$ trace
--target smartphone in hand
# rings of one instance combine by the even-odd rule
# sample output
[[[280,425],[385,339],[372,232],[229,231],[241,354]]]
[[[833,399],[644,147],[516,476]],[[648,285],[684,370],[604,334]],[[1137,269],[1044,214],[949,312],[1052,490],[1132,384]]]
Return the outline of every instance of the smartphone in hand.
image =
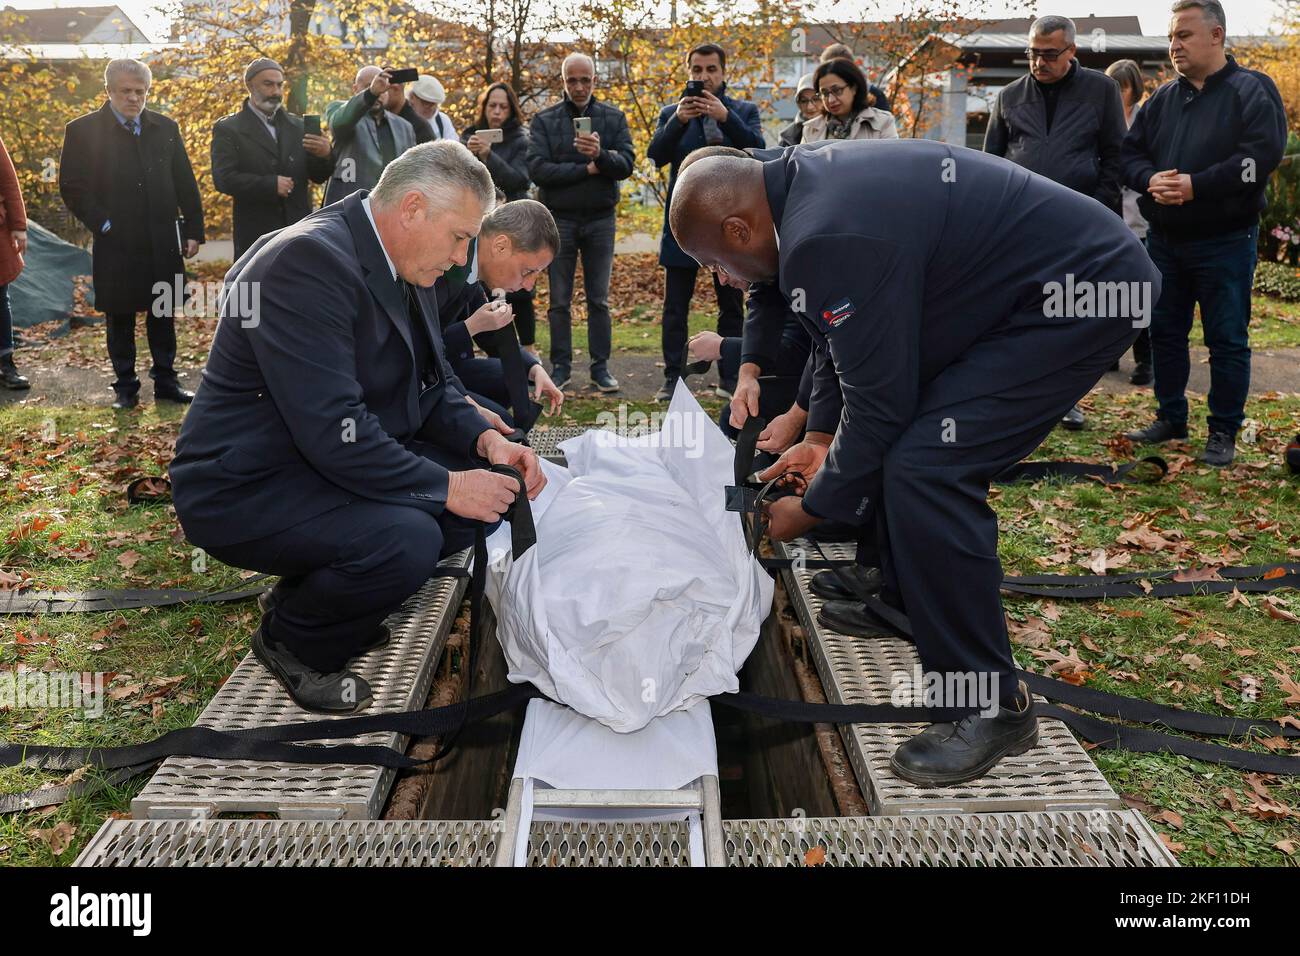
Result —
[[[402,84],[410,82],[415,82],[419,77],[419,72],[418,68],[402,68],[404,69],[389,70],[390,83],[395,84]]]
[[[573,119],[575,134],[591,134],[592,130],[592,121],[590,117],[578,117]]]
[[[699,97],[703,95],[705,88],[704,80],[691,80],[686,83],[683,97]]]
[[[316,114],[306,114],[303,116],[304,124],[304,133],[318,136],[322,135],[320,120],[320,115]]]
[[[503,142],[504,133],[502,128],[484,128],[476,131],[475,135],[485,142],[492,144],[499,144]]]

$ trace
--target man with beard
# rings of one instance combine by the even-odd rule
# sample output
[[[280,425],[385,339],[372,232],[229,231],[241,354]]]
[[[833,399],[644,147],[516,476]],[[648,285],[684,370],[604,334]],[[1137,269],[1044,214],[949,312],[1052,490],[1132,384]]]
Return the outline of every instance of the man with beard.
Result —
[[[305,133],[303,118],[283,109],[284,72],[276,61],[260,57],[249,64],[244,75],[248,95],[239,111],[221,119],[212,127],[211,160],[214,188],[233,197],[234,259],[238,260],[260,236],[301,220],[312,210],[309,182],[324,183],[333,169],[330,144],[324,135]]]

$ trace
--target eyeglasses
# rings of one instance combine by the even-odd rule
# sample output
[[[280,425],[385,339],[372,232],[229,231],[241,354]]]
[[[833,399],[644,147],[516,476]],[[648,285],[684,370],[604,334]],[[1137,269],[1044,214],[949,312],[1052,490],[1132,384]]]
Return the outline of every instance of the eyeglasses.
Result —
[[[848,88],[848,86],[843,84],[838,86],[826,88],[818,92],[817,96],[823,100],[830,98],[839,99]]]
[[[818,102],[819,98],[818,94],[813,94],[808,96],[801,96],[797,98],[796,102],[798,106],[810,105]]]
[[[1041,60],[1047,62],[1054,62],[1063,54],[1068,51],[1069,47],[1058,50],[1049,49],[1045,50],[1041,50],[1029,48],[1024,51],[1025,55],[1031,60]]]

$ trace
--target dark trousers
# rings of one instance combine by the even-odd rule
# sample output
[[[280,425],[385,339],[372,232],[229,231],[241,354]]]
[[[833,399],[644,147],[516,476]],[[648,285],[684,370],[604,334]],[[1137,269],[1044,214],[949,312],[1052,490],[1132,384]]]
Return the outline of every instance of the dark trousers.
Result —
[[[141,383],[136,374],[136,317],[135,313],[106,315],[108,353],[115,374],[114,389],[120,395],[136,395]],[[146,320],[147,338],[152,360],[150,375],[157,387],[177,386],[178,380],[174,365],[176,350],[176,340],[173,316],[148,314]]]
[[[322,672],[340,671],[359,648],[368,642],[379,624],[430,578],[440,558],[472,546],[476,523],[445,512],[439,518],[416,508],[359,499],[282,531],[258,539],[207,549],[218,560],[236,567],[283,576],[274,591],[277,604],[265,622],[269,639],[288,648],[302,663]],[[470,462],[421,443],[409,443],[409,449],[453,468],[466,469]]]
[[[13,334],[13,325],[11,307],[7,283],[0,286],[0,357],[12,352],[14,347]]]
[[[1003,573],[998,554],[998,523],[987,501],[990,482],[998,472],[1028,456],[1130,345],[1136,333],[1119,326],[1082,336],[1079,328],[1039,326],[977,342],[960,358],[923,387],[915,417],[884,457],[883,467],[863,490],[874,506],[874,528],[863,532],[857,560],[868,565],[878,558],[884,581],[883,598],[908,613],[921,663],[927,672],[997,673],[999,697],[1008,701],[1017,689],[1000,591]],[[1039,355],[1080,355],[1073,363],[1017,386],[1002,383],[1023,381],[1023,370]]]
[[[698,267],[665,267],[665,293],[662,317],[662,346],[665,365],[665,378],[671,382],[680,377],[689,328],[689,310],[697,278]],[[744,291],[720,284],[717,276],[713,274],[713,285],[718,304],[717,332],[725,338],[742,336],[744,309]]]
[[[1209,431],[1235,436],[1242,422],[1250,380],[1251,353],[1248,334],[1258,226],[1207,239],[1177,240],[1151,230],[1147,238],[1148,253],[1162,275],[1162,293],[1154,309],[1150,329],[1153,355],[1154,389],[1160,417],[1175,424],[1186,424],[1189,412],[1185,393],[1190,371],[1189,339],[1196,305],[1200,306],[1204,341],[1210,352]]]
[[[536,338],[536,325],[534,299],[532,290],[522,289],[515,292],[508,293],[505,298],[512,308],[514,316],[514,322],[520,344],[524,346],[531,346],[535,344]]]
[[[576,267],[580,255],[582,260],[587,308],[587,337],[591,373],[606,370],[612,347],[612,333],[608,299],[615,240],[615,215],[612,211],[606,215],[590,218],[572,218],[557,214],[555,218],[561,241],[560,249],[548,270],[550,304],[547,315],[551,338],[550,357],[553,368],[562,367],[570,370],[572,364],[572,320],[571,305]]]

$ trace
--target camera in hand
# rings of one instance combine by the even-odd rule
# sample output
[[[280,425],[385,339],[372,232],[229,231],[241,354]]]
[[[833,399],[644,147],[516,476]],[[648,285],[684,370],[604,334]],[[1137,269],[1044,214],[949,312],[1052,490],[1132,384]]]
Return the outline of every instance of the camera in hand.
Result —
[[[684,97],[699,97],[703,95],[705,88],[704,80],[689,80],[685,86]]]
[[[395,84],[402,84],[410,82],[415,82],[419,76],[419,72],[418,68],[402,68],[404,69],[388,70],[390,83]]]

